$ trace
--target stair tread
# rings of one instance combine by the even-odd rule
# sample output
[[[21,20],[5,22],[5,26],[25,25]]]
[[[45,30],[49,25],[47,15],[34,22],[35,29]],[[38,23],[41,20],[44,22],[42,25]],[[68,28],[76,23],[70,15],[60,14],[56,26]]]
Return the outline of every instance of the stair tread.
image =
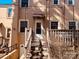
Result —
[[[35,52],[42,52],[39,50],[34,50],[36,51],[32,51]]]
[[[31,42],[39,42],[39,40],[34,40]]]
[[[32,43],[31,47],[32,46],[39,46],[41,44],[37,43]]]
[[[33,58],[40,58],[42,56],[39,55],[37,56],[33,56]]]
[[[43,59],[48,59],[48,57],[43,57]]]
[[[44,56],[47,56],[48,54],[49,53],[44,51],[42,52]]]
[[[36,41],[36,39],[32,41],[32,43],[31,47],[33,48],[34,46],[34,49],[32,51],[32,58],[35,59],[40,59],[42,57],[45,59],[47,59],[48,54],[47,49],[47,43],[45,41],[41,41],[37,39]],[[45,51],[40,50],[43,49]],[[45,56],[42,56],[43,55]]]
[[[32,56],[31,52],[30,54],[29,52],[26,57],[28,58]]]

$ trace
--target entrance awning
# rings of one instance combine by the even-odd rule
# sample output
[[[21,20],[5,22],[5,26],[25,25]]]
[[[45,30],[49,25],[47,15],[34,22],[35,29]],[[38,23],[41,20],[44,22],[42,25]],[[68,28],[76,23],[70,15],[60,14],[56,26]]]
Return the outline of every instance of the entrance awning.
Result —
[[[43,14],[33,14],[33,18],[36,19],[44,19],[45,17],[45,15]]]

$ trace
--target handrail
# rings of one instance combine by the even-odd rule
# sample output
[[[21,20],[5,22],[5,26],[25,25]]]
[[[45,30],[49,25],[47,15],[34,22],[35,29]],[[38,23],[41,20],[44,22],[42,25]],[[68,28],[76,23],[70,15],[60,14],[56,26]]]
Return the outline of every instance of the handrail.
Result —
[[[49,30],[50,33],[50,37],[52,37],[51,40],[56,40],[60,42],[58,43],[62,43],[59,45],[66,47],[75,47],[75,45],[78,46],[78,42],[75,40],[78,40],[79,36],[79,30],[66,30],[62,29],[64,30],[60,29],[58,30]]]
[[[8,53],[9,53],[18,48],[18,44],[17,44],[10,46],[8,49]]]
[[[25,42],[25,47],[27,48],[30,41],[31,35],[32,35],[32,31],[30,27],[30,30],[26,41]]]
[[[0,43],[0,48],[3,48],[4,46],[8,46],[8,43],[9,39],[2,36],[3,37],[0,37],[2,39]]]
[[[79,30],[75,30],[71,29],[72,30],[66,29],[48,29],[50,32],[50,30],[53,31],[79,31]]]
[[[26,39],[25,44],[26,54],[25,54],[27,58],[28,53],[31,51],[31,47],[32,35],[32,29],[30,28],[27,38],[27,41]]]
[[[0,57],[1,58],[8,54],[14,50],[18,48],[18,44],[15,44],[9,47],[7,47],[1,48],[3,53],[4,50],[4,53],[7,53],[1,56]]]

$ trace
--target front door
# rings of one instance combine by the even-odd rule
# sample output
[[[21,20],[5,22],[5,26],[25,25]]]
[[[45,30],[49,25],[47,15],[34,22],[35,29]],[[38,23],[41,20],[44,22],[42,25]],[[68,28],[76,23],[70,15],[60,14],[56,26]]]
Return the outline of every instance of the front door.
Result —
[[[43,25],[41,20],[37,21],[35,23],[35,37],[39,39],[43,39],[43,34],[42,29],[43,31]]]

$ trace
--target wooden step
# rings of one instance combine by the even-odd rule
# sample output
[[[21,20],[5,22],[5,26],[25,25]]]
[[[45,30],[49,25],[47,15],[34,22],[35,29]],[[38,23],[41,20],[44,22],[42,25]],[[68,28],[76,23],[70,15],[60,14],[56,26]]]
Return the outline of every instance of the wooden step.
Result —
[[[41,52],[41,50],[36,50],[32,52],[35,52],[33,53]]]
[[[41,48],[44,50],[42,51],[47,51],[47,48],[43,48],[45,47]]]
[[[48,59],[48,56],[46,56],[41,59]]]
[[[29,58],[33,55],[31,53],[27,53],[26,58]]]
[[[34,39],[36,40],[31,41],[34,42],[39,42],[41,41]]]
[[[42,57],[39,55],[37,56],[33,56],[33,59],[38,59],[36,58],[40,59]]]
[[[44,51],[42,51],[42,53],[44,56],[48,56],[48,52]]]
[[[40,43],[32,43],[31,47],[32,46],[40,46]]]
[[[31,54],[32,54],[32,56],[31,59],[42,59],[43,56],[44,56],[44,59],[45,59],[45,57],[47,57],[47,56],[45,52],[47,52],[47,47],[46,47],[46,43],[44,41],[42,45],[42,42],[40,40],[34,40],[32,41],[31,50],[32,50],[32,53]],[[42,50],[42,49],[44,49]],[[32,49],[33,48],[33,49]],[[44,53],[45,53],[45,54]],[[44,54],[44,55],[43,54]]]

